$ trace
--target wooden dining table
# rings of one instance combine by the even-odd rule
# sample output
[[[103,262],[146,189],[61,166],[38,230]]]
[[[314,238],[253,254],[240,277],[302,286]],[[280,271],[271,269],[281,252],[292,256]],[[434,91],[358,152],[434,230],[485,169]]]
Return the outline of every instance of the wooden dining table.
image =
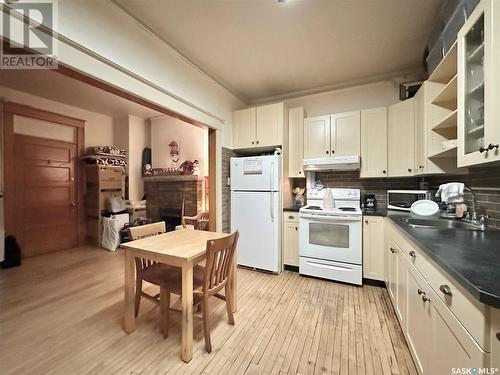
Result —
[[[121,245],[125,252],[125,299],[124,330],[129,334],[133,332],[136,324],[134,303],[135,297],[136,274],[135,269],[135,258],[138,257],[182,268],[182,318],[181,329],[182,345],[181,358],[184,362],[188,362],[192,359],[193,351],[193,267],[205,259],[207,241],[227,236],[225,233],[185,229],[165,233],[125,243]],[[233,294],[234,310],[236,310],[237,301],[236,290],[236,258],[235,256],[230,289]]]

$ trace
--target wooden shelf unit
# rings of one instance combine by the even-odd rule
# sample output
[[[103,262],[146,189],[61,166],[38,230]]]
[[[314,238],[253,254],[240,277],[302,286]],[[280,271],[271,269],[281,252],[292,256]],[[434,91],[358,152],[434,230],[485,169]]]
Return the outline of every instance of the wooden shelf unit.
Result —
[[[102,235],[102,222],[103,214],[107,209],[108,200],[113,196],[124,197],[124,167],[91,165],[86,165],[85,171],[86,181],[85,207],[86,211],[87,229],[87,235],[91,244],[100,246]]]
[[[452,110],[457,110],[457,75],[455,75],[443,88],[440,93],[436,96],[432,102],[433,104]]]
[[[446,55],[429,77],[428,81],[439,83],[443,83],[445,84],[451,81],[451,80],[457,73],[457,42],[455,42]]]

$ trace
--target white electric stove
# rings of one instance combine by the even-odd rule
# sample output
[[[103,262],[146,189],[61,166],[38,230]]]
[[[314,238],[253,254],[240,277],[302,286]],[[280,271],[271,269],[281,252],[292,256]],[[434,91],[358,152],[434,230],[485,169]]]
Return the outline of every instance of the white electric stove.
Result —
[[[362,284],[362,212],[360,208],[360,189],[331,189],[335,204],[333,208],[323,208],[323,199],[326,189],[308,192],[307,200],[308,205],[299,210],[299,270],[301,274],[360,285]]]

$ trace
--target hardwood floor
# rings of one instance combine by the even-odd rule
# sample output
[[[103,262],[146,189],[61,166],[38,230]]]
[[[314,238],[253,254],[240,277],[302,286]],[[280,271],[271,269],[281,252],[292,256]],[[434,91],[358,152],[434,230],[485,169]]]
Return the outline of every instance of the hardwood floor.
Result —
[[[20,268],[0,270],[0,373],[5,374],[282,374],[417,374],[413,362],[385,289],[369,286],[357,287],[304,277],[288,271],[278,276],[259,273],[243,269],[238,270],[239,303],[235,326],[229,326],[223,301],[213,300],[212,343],[214,352],[207,354],[204,348],[202,321],[196,317],[194,324],[194,359],[187,365],[180,360],[180,313],[171,312],[169,337],[164,340],[159,330],[159,306],[143,298],[135,332],[129,336],[122,329],[123,303],[123,255],[121,251],[113,252],[87,247],[27,259]]]

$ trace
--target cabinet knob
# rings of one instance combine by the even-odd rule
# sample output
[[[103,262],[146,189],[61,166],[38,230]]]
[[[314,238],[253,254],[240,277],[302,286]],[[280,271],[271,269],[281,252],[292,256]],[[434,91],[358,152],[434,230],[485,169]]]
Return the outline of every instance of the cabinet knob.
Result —
[[[300,174],[302,174],[302,171],[297,172]]]
[[[368,220],[365,220],[365,224],[369,224]]]
[[[296,218],[292,215],[289,215],[288,217],[289,219],[293,219]]]
[[[396,249],[395,249],[391,247],[390,250],[392,254],[393,252],[393,254],[397,252]]]
[[[445,285],[440,285],[440,287],[439,288],[442,293],[449,296],[452,296],[452,292],[450,287],[448,285],[444,284]]]
[[[298,231],[298,227],[295,227],[295,230]]]
[[[416,252],[412,250],[412,251],[409,252],[409,255],[414,258],[416,258]]]
[[[499,342],[500,340],[500,332],[498,332],[497,334],[496,332],[496,337]]]
[[[408,168],[408,172],[411,173],[412,171],[412,169],[410,168]]]
[[[418,295],[422,295],[426,293],[423,291],[423,290],[419,288],[417,291]]]
[[[333,150],[331,150],[331,153],[334,154],[336,152]]]
[[[254,143],[256,142],[252,141],[252,145],[256,144]]]
[[[256,141],[256,144],[259,144],[259,141]]]
[[[423,296],[422,294],[422,298],[423,302],[430,302],[430,298],[428,298],[425,294],[425,292]]]
[[[326,154],[329,154],[329,151],[327,149]]]
[[[491,142],[488,146],[488,150],[490,150],[494,149],[494,148],[498,150],[499,146],[499,144],[491,144]]]
[[[482,146],[479,148],[479,152],[482,153],[487,151],[488,149]]]
[[[387,173],[386,170],[383,170],[382,173],[385,174]]]

